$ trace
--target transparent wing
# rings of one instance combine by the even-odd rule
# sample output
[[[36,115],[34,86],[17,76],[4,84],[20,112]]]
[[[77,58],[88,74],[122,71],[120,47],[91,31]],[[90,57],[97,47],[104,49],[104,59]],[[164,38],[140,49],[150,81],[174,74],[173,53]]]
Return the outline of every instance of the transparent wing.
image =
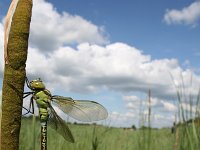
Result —
[[[53,104],[54,104],[59,107],[62,111],[75,119],[79,120],[80,121],[88,122],[102,120],[107,118],[108,114],[106,109],[100,104],[96,102],[87,100],[73,100],[72,98],[68,97],[57,96],[53,96],[52,99]]]
[[[70,142],[74,143],[74,139],[72,134],[65,121],[60,118],[55,111],[51,105],[49,105],[50,111],[49,119],[48,121],[49,125],[61,135],[65,138],[64,139]]]

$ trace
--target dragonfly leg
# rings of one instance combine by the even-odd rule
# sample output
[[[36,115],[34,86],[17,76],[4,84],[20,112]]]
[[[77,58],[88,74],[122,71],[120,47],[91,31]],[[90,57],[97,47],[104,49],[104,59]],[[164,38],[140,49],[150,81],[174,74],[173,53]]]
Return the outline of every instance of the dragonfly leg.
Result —
[[[30,83],[27,77],[25,79],[26,84],[29,89],[31,89]]]
[[[29,105],[29,108],[28,109],[24,107],[23,108],[27,111],[24,115],[23,113],[23,116],[30,113],[33,114],[34,114],[34,106],[33,97],[31,97]],[[32,109],[32,110],[31,111],[31,109]]]
[[[34,114],[34,104],[33,97],[31,97],[32,109],[32,114]]]
[[[34,93],[32,92],[24,92],[23,94],[23,98],[25,98]]]

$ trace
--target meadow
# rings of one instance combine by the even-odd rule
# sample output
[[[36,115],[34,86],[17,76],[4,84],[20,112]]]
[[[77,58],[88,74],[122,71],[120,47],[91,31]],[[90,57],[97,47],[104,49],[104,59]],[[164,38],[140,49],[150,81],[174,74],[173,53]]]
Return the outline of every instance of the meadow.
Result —
[[[93,124],[89,125],[67,123],[75,139],[75,143],[70,143],[64,140],[64,138],[58,134],[54,129],[48,128],[48,140],[47,144],[48,150],[162,150],[200,150],[200,114],[199,110],[200,104],[200,89],[196,97],[192,97],[190,92],[188,93],[185,92],[184,86],[180,87],[182,88],[177,88],[178,106],[178,112],[177,116],[179,121],[176,121],[176,129],[174,133],[172,133],[171,128],[154,129],[150,127],[151,122],[150,118],[151,114],[151,105],[149,107],[148,119],[144,120],[143,124],[148,123],[149,126],[145,127],[140,127],[139,129],[133,130],[106,126]],[[28,118],[23,116],[22,120],[22,124],[20,132],[20,150],[40,150],[40,123],[39,119],[33,116]],[[183,107],[184,102],[188,102],[190,106],[188,110]],[[149,93],[149,104],[151,104],[150,97]]]
[[[172,134],[170,128],[156,129],[151,129],[151,136],[149,136],[149,129],[131,130],[132,129],[127,130],[120,128],[109,127],[98,125],[88,125],[72,124],[68,125],[74,136],[76,143],[70,143],[64,140],[62,136],[61,136],[52,129],[50,127],[48,130],[48,150],[160,150],[162,147],[162,150],[172,150],[174,146],[175,140],[175,134]],[[27,118],[23,118],[22,123],[20,137],[20,150],[36,150],[40,149],[40,124],[38,120]]]

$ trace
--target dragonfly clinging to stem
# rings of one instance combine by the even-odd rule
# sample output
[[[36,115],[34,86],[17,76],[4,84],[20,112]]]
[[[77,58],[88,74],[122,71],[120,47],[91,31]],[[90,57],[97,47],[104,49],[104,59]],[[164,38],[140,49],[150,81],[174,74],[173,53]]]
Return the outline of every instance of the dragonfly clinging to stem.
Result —
[[[73,99],[69,97],[65,97],[56,95],[52,96],[49,90],[46,89],[41,79],[37,79],[30,82],[26,77],[26,79],[27,87],[32,91],[24,93],[24,98],[30,95],[31,95],[31,97],[30,104],[28,109],[24,108],[27,110],[27,113],[34,113],[33,101],[35,100],[37,105],[39,109],[39,113],[41,122],[47,122],[48,120],[48,124],[60,134],[64,137],[64,139],[70,142],[74,142],[74,139],[70,130],[67,125],[63,119],[61,119],[52,106],[52,104],[56,106],[66,114],[75,119],[81,121],[88,122],[102,120],[107,118],[108,114],[106,109],[100,104],[94,101],[86,100],[73,100]]]

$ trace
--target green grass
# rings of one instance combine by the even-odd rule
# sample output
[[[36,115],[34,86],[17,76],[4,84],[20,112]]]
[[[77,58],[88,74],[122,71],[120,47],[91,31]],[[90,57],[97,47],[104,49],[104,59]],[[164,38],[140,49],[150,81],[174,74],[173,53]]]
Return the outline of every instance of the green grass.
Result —
[[[174,81],[174,85],[176,89],[178,104],[178,114],[179,124],[177,130],[176,136],[176,140],[175,140],[177,144],[176,147],[177,150],[196,150],[200,149],[200,121],[196,121],[200,119],[199,109],[200,107],[200,89],[197,89],[196,94],[194,94],[194,89],[192,81],[192,74],[189,83],[185,83],[183,76],[181,76],[181,81],[180,85],[176,85]],[[184,108],[184,104],[187,104],[188,106]],[[172,80],[175,81],[173,77],[172,75]]]
[[[2,96],[0,91],[0,137],[1,135],[1,123],[2,111]],[[0,138],[0,143],[1,141],[1,136]]]
[[[113,150],[111,149],[120,150],[146,150],[147,148],[146,140],[150,141],[150,145],[152,146],[147,149],[154,150],[160,150],[162,147],[162,150],[172,150],[174,145],[175,138],[174,134],[171,134],[171,129],[151,129],[151,135],[150,140],[146,139],[144,135],[148,135],[148,129],[139,130],[133,131],[125,130],[121,128],[114,128],[95,125],[76,125],[70,124],[69,127],[73,134],[76,141],[75,143],[70,143],[64,140],[60,135],[56,133],[53,129],[49,128],[48,133],[48,150],[106,150]],[[22,123],[20,137],[20,150],[35,150],[40,150],[40,125],[39,121],[33,119],[23,118]]]
[[[151,102],[151,95],[149,90],[149,107],[148,120],[143,119],[143,124],[147,122],[149,127],[142,128],[142,129],[133,131],[125,130],[121,128],[117,128],[94,125],[77,125],[69,124],[69,128],[70,128],[75,138],[76,142],[73,144],[66,141],[52,129],[48,129],[48,150],[114,150],[178,150],[199,150],[200,148],[200,114],[199,110],[200,106],[200,88],[195,98],[189,89],[189,91],[185,88],[185,84],[182,78],[182,85],[176,88],[177,92],[178,108],[178,112],[177,116],[179,121],[176,127],[176,131],[173,135],[170,128],[158,129],[151,129],[151,110],[150,106]],[[22,125],[20,137],[20,150],[40,150],[40,124],[38,120],[27,118],[22,118]],[[185,103],[189,104],[189,110],[184,108],[183,105]],[[199,119],[199,121],[194,122],[194,118]],[[144,118],[144,113],[139,117]],[[195,108],[195,112],[193,108]],[[192,81],[191,86],[192,88]]]

